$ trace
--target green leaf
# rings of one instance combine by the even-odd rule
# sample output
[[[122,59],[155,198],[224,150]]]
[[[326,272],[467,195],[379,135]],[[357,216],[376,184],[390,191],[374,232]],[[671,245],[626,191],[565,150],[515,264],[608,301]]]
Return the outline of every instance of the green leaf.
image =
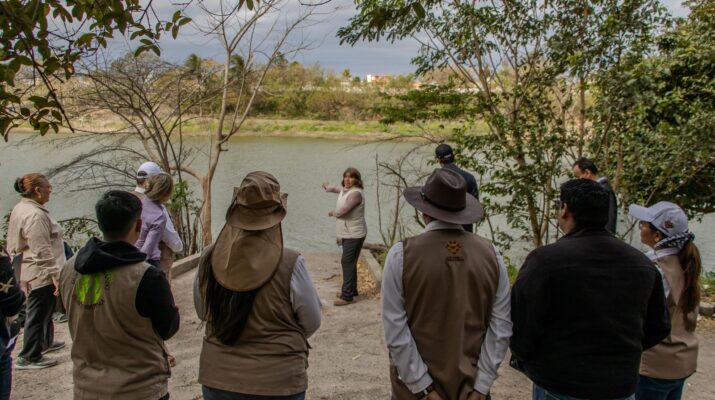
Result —
[[[424,18],[426,17],[426,13],[424,8],[420,3],[414,2],[416,3],[412,3],[412,8],[417,16],[420,18]]]

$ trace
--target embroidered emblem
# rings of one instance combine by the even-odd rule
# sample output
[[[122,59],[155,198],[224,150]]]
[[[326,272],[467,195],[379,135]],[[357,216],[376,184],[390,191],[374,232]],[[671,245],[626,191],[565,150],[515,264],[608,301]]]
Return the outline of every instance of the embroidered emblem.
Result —
[[[13,283],[13,277],[9,278],[7,282],[5,283],[0,282],[0,292],[7,294],[9,291],[13,286],[12,281]]]
[[[74,297],[81,305],[90,307],[102,305],[104,302],[104,293],[106,289],[108,289],[113,280],[112,273],[104,271],[106,272],[87,275],[81,275],[76,279],[75,284]]]
[[[452,241],[447,243],[446,248],[450,253],[455,254],[460,251],[462,247],[460,243]]]
[[[674,228],[674,225],[672,221],[671,220],[667,220],[664,222],[664,226],[668,229],[670,229]]]

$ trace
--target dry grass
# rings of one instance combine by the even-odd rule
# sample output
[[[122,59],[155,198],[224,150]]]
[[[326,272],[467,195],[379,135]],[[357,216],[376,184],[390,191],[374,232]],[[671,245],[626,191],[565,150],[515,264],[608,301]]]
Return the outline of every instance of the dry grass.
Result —
[[[358,278],[358,292],[361,298],[368,299],[374,299],[379,298],[380,294],[380,290],[377,284],[369,270],[366,263],[361,258],[358,262],[357,272]]]

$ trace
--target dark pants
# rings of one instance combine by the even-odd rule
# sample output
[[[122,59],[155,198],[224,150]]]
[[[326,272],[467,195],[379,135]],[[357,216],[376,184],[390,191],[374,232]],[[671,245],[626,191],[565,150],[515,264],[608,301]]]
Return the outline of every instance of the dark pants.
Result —
[[[10,400],[12,377],[12,359],[11,354],[14,348],[15,344],[13,343],[9,348],[5,349],[0,358],[0,400]]]
[[[641,375],[640,374],[636,390],[635,400],[681,400],[683,388],[686,378],[673,380],[653,378]]]
[[[343,283],[341,291],[341,296],[344,300],[351,301],[353,297],[358,295],[357,288],[357,263],[365,237],[361,238],[355,239],[342,239],[342,247],[343,249],[341,261],[343,276]]]
[[[297,394],[285,396],[269,396],[255,395],[236,393],[211,388],[204,385],[202,387],[202,392],[204,400],[305,400],[305,391]]]
[[[49,285],[40,288],[34,289],[28,295],[26,306],[26,317],[24,329],[23,344],[23,348],[19,355],[26,360],[32,362],[38,361],[42,356],[41,352],[52,344],[54,340],[54,328],[52,320],[52,316],[55,306],[54,285]]]

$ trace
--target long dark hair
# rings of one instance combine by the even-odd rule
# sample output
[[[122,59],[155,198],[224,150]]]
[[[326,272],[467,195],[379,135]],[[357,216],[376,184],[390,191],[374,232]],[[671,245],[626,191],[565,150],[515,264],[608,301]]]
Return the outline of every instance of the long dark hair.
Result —
[[[700,301],[700,284],[699,279],[701,274],[702,266],[699,249],[692,241],[688,241],[678,254],[678,256],[684,276],[684,285],[679,302],[679,306],[683,314],[686,329],[692,331],[695,329],[696,321],[687,317],[691,312],[694,312]]]
[[[232,346],[237,343],[247,323],[256,296],[260,288],[242,292],[233,291],[222,286],[215,278],[211,266],[211,255],[213,246],[205,250],[205,254],[202,258],[202,263],[199,267],[202,273],[200,282],[205,294],[204,309],[204,318],[207,323],[209,337],[215,337],[223,344]]]

